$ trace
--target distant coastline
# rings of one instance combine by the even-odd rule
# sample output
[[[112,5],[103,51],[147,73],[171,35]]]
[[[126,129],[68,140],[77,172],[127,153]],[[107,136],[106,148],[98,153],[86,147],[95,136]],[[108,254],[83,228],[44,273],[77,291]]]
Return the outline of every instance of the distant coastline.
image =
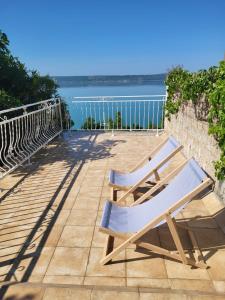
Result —
[[[75,87],[96,86],[112,86],[145,85],[153,85],[160,84],[158,85],[164,84],[165,79],[166,77],[166,73],[161,73],[163,74],[141,75],[109,75],[87,76],[52,76],[52,79],[57,83],[60,88],[67,87]]]

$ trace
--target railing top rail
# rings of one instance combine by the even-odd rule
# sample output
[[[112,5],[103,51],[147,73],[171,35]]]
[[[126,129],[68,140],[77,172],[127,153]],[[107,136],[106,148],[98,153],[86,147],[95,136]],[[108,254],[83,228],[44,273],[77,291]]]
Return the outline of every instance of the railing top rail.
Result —
[[[6,113],[22,109],[25,109],[29,107],[35,106],[37,105],[46,103],[52,101],[56,101],[60,99],[58,98],[51,98],[46,100],[45,100],[29,104],[25,105],[12,108],[4,110],[0,110],[0,115]]]
[[[0,117],[0,125],[6,124],[14,121],[17,120],[29,117],[31,115],[37,114],[38,113],[42,111],[44,111],[48,109],[47,107],[42,107],[44,108],[40,108],[34,111],[28,112],[30,113],[22,114],[21,115],[8,119],[4,119]],[[53,105],[51,105],[55,107],[59,105],[59,103],[56,103]]]
[[[166,94],[161,94],[157,95],[134,95],[126,96],[128,95],[124,96],[125,95],[117,96],[80,96],[80,97],[78,96],[72,98],[74,99],[101,99],[105,98],[103,99],[116,98],[147,98],[162,97],[166,97]]]
[[[165,102],[165,98],[164,100],[162,99],[157,100],[155,99],[148,99],[150,100],[141,99],[137,100],[138,99],[134,100],[89,100],[81,101],[73,100],[72,103],[84,103],[82,104],[89,103],[129,103],[146,102]]]

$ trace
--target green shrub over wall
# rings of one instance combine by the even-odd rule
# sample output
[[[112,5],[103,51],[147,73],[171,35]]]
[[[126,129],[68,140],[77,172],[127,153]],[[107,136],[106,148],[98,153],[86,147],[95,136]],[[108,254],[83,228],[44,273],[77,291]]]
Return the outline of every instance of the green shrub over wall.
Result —
[[[209,134],[212,134],[218,143],[221,151],[220,160],[215,162],[215,174],[218,179],[221,180],[225,179],[225,61],[221,61],[218,67],[211,67],[207,70],[202,70],[193,73],[183,69],[182,67],[176,67],[169,72],[166,81],[168,96],[166,106],[166,117],[170,120],[171,114],[176,114],[184,103],[191,100],[195,107],[196,114],[196,118],[200,120],[208,121],[209,125]]]

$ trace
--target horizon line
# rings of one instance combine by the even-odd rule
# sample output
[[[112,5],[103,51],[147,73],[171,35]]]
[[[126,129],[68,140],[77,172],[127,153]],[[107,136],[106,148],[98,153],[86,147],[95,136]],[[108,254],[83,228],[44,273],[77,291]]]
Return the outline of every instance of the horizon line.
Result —
[[[119,74],[121,75],[116,74],[110,75],[111,74],[105,75],[107,74],[97,75],[48,75],[51,77],[93,77],[110,76],[145,76],[160,75],[164,75],[168,73],[169,72],[164,72],[162,73],[145,74]]]

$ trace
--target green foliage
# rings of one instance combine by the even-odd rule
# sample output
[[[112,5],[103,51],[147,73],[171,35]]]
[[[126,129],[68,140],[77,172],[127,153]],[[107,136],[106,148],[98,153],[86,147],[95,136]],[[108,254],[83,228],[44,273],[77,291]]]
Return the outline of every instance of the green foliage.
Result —
[[[212,134],[218,142],[221,152],[220,160],[215,162],[215,173],[217,178],[221,180],[225,178],[225,63],[224,61],[220,63],[219,67],[212,67],[207,70],[203,70],[193,73],[187,71],[180,67],[175,68],[170,71],[165,82],[168,87],[168,96],[165,111],[166,116],[170,121],[170,116],[177,113],[182,105],[187,101],[191,100],[197,109],[195,110],[205,110],[197,114],[196,118],[200,118],[200,114],[206,116],[205,120],[209,121],[209,134]],[[204,100],[204,105],[199,103]]]
[[[68,106],[64,99],[61,98],[60,101],[61,99],[61,109],[62,119],[62,123],[63,129],[69,129],[74,126],[74,122],[75,121],[71,120],[70,115],[68,108]]]
[[[10,109],[8,108],[16,107],[22,105],[20,101],[17,99],[13,97],[8,95],[4,90],[0,90],[0,106],[1,110]]]
[[[115,113],[115,115],[114,119],[110,118],[105,121],[105,123],[96,122],[95,119],[90,116],[86,118],[82,126],[81,125],[81,129],[103,129],[101,130],[107,129],[111,129],[111,130],[119,128],[118,129],[130,130],[130,126],[125,126],[123,125],[122,116],[120,111],[119,111]],[[134,129],[143,129],[143,127],[138,124],[132,124],[131,128]]]
[[[114,122],[112,118],[109,118],[107,124],[107,128],[112,129],[114,128]]]
[[[4,90],[8,96],[18,99],[23,104],[27,104],[36,102],[50,98],[56,96],[57,90],[57,86],[55,82],[48,76],[40,76],[37,71],[28,71],[25,66],[18,58],[13,56],[10,51],[8,47],[9,45],[9,41],[5,33],[0,31],[0,90]],[[4,100],[2,98],[1,102]],[[0,109],[2,109],[1,105]]]
[[[57,93],[57,84],[48,75],[42,76],[36,71],[28,71],[25,66],[18,58],[13,56],[8,48],[9,42],[7,35],[0,30],[0,110],[1,110],[17,106],[24,105],[37,102],[58,96]],[[66,103],[62,99],[62,108],[63,128],[66,128],[67,119],[69,114]],[[73,125],[73,122],[70,123]]]
[[[0,30],[0,52],[8,53],[9,51],[8,49],[9,41],[6,34],[4,33]]]
[[[170,120],[170,115],[173,114],[177,113],[181,104],[181,100],[183,97],[184,86],[190,76],[188,72],[185,70],[178,66],[169,72],[165,83],[168,87],[167,91],[168,95],[166,104],[165,109],[165,114]]]
[[[215,162],[216,176],[221,180],[225,178],[225,61],[221,62],[218,71],[218,75],[219,73],[218,79],[215,84],[209,95],[209,100],[210,108],[208,117],[209,123],[209,133],[214,135],[216,139],[221,150],[220,160]]]
[[[114,121],[115,125],[115,129],[116,128],[122,129],[122,118],[121,113],[119,110],[116,114],[115,119],[115,123]]]
[[[170,71],[165,82],[168,87],[168,96],[166,105],[165,109],[166,111],[166,115],[170,120],[170,115],[178,112],[181,105],[183,102],[190,100],[195,104],[205,95],[206,97],[205,101],[208,101],[208,97],[210,93],[214,88],[214,86],[219,77],[218,68],[216,67],[212,67],[207,70],[201,70],[197,72],[193,73],[189,72],[181,67],[176,67]]]
[[[84,123],[81,127],[81,129],[86,129],[84,130],[91,129],[100,129],[100,124],[95,122],[95,119],[89,116],[90,117],[87,117]]]
[[[148,127],[148,129],[162,129],[163,127],[163,120],[161,120],[158,125],[158,126],[152,122],[149,122]]]

